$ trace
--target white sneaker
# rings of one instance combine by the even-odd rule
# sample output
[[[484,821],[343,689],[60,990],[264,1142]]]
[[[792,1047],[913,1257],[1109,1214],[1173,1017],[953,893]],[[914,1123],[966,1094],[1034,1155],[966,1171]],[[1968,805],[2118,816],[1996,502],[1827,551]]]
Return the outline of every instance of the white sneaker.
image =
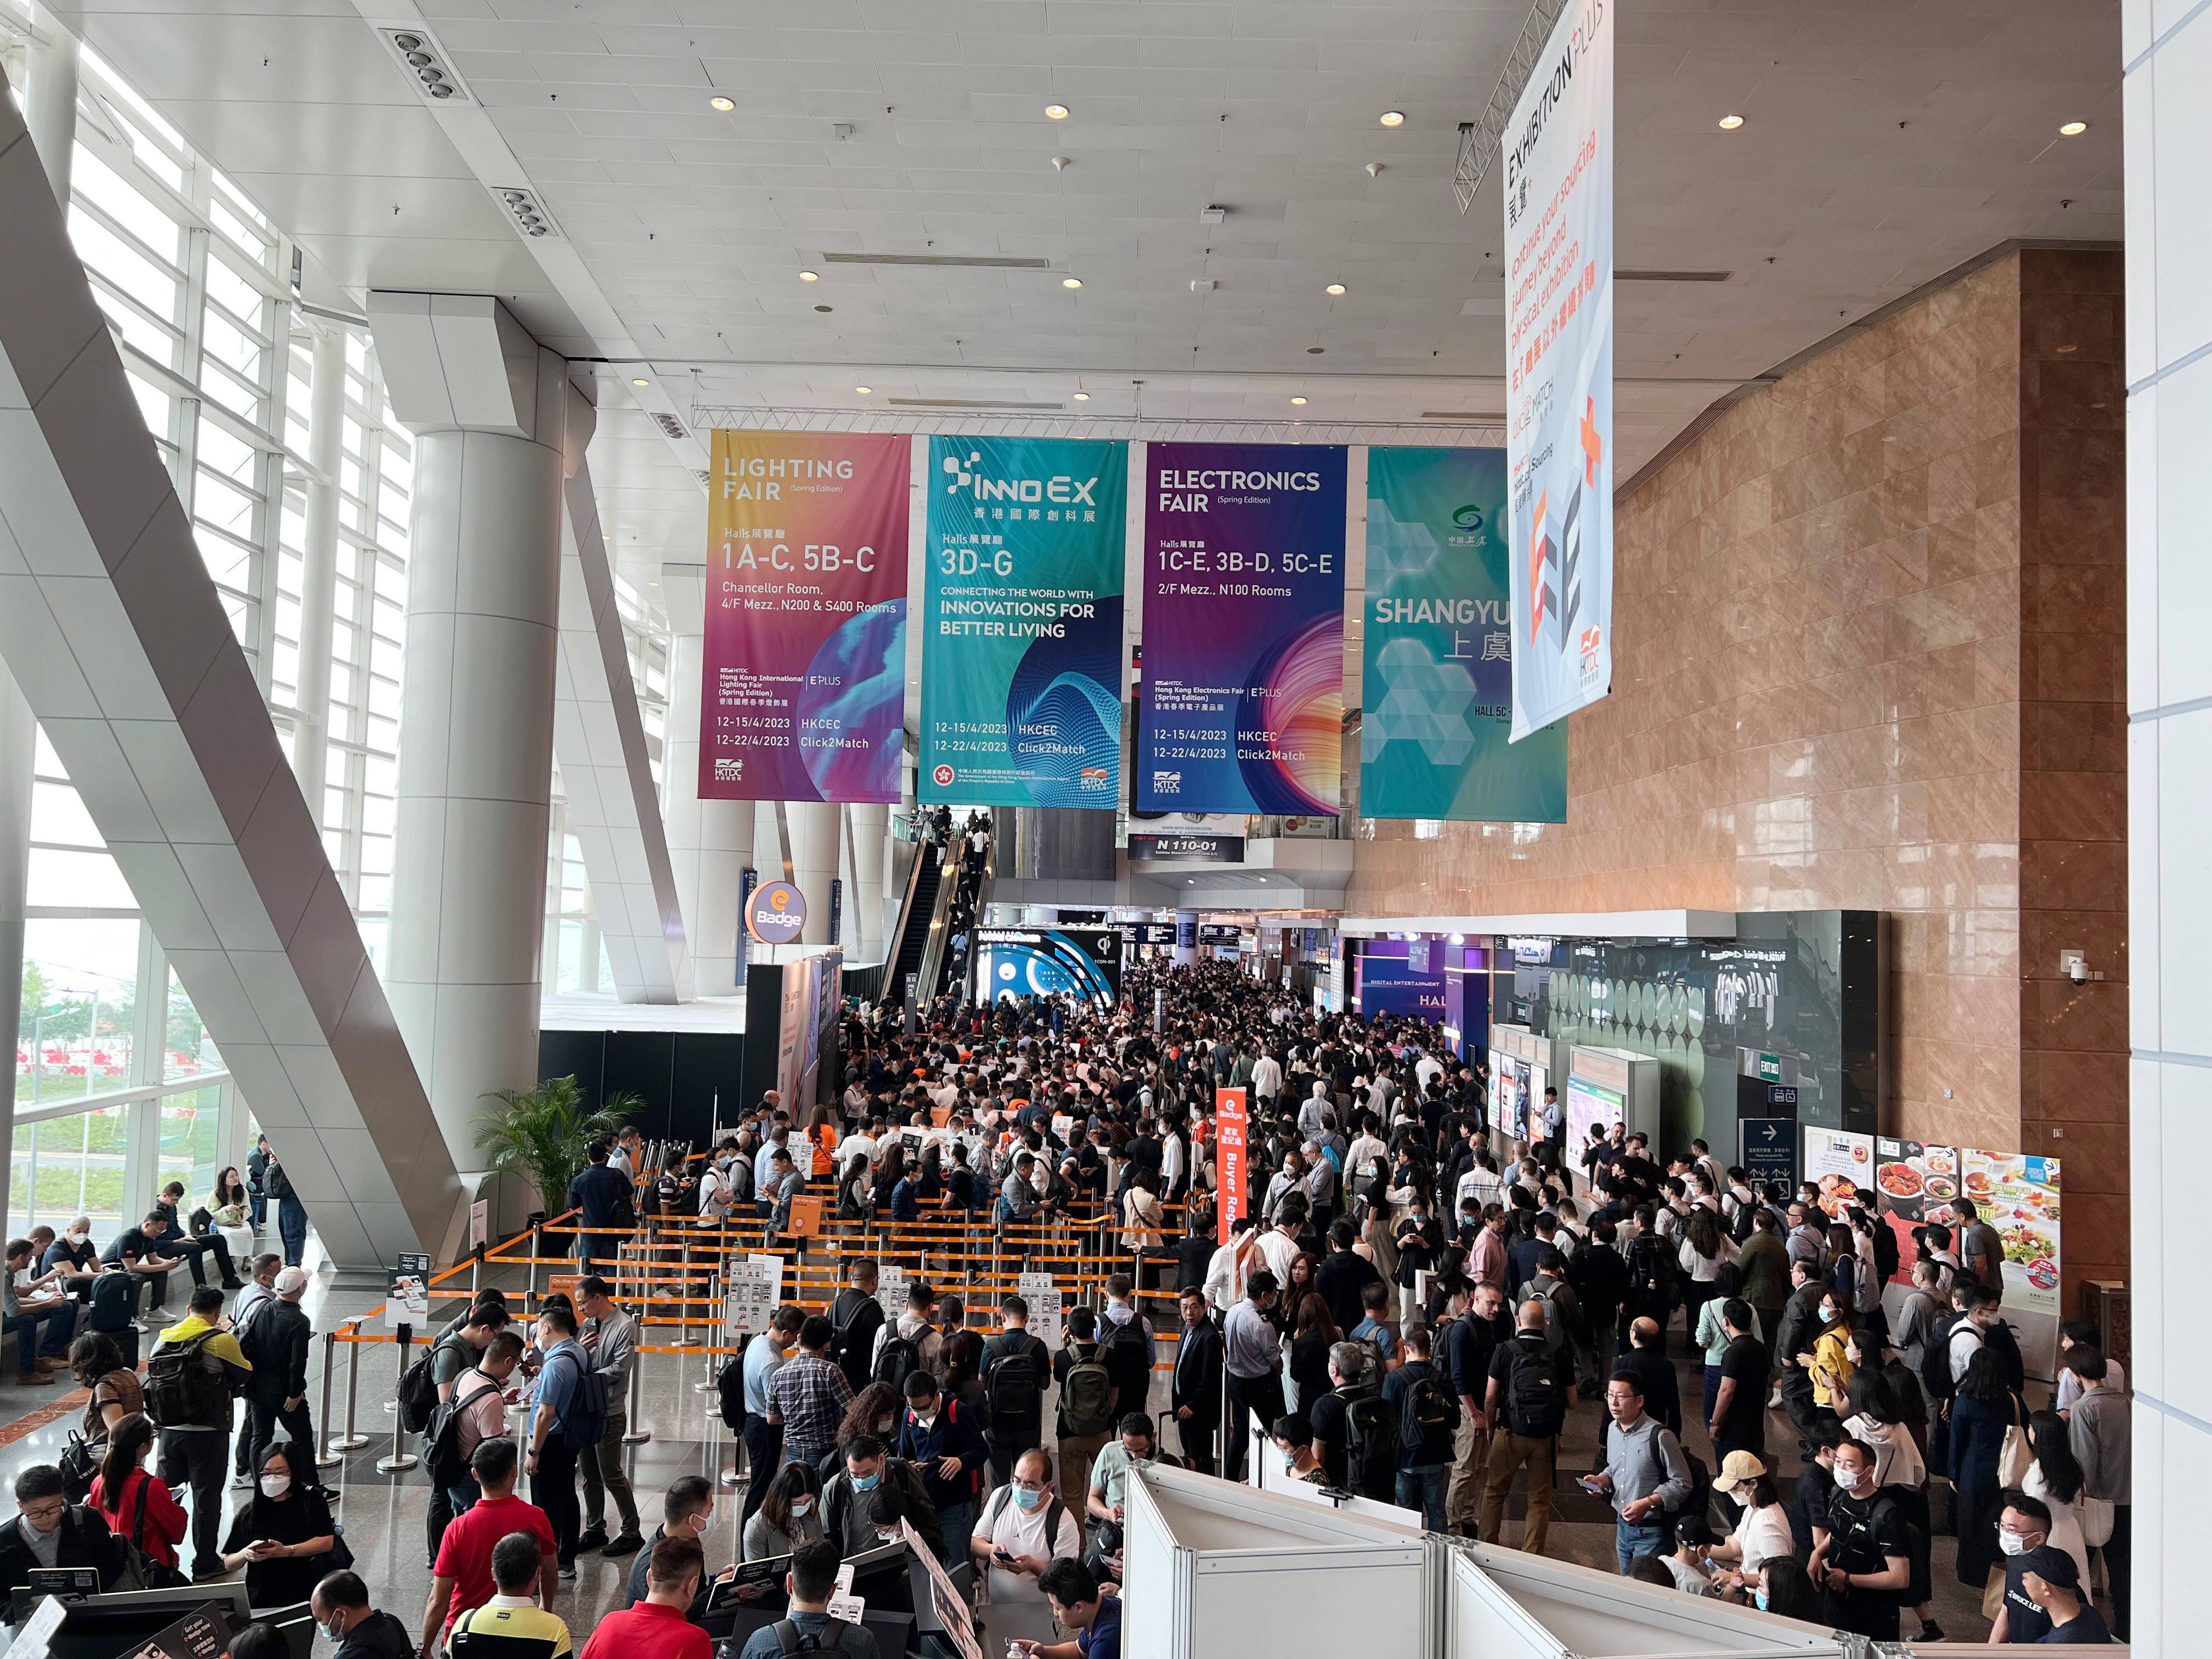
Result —
[[[256,1484],[254,1478],[249,1475],[234,1475],[230,1483],[230,1489],[235,1491],[246,1491],[253,1489]]]

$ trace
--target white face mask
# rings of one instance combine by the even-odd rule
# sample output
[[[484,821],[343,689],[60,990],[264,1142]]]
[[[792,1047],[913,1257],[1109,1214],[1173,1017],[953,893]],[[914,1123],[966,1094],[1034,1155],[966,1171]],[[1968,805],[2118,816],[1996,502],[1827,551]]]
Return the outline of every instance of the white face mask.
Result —
[[[1833,1479],[1838,1488],[1846,1492],[1855,1492],[1862,1484],[1862,1476],[1859,1472],[1838,1467],[1833,1471]]]
[[[2008,1556],[2017,1556],[2026,1553],[2031,1547],[2027,1540],[2019,1534],[2001,1528],[1998,1534],[1998,1541],[2002,1552]]]
[[[273,1499],[283,1498],[290,1489],[293,1481],[289,1474],[264,1474],[259,1480],[259,1486],[263,1494]]]
[[[88,1242],[89,1237],[89,1229],[71,1230],[68,1237],[72,1243],[80,1245]]]
[[[811,1497],[793,1500],[789,1506],[789,1512],[793,1518],[803,1518],[811,1511],[814,1501]]]

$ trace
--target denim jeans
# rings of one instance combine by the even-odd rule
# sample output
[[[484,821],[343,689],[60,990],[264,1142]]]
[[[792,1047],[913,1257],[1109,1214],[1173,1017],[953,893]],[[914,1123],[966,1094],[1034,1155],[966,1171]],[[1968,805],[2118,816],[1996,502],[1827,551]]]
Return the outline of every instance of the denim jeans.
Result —
[[[278,1225],[287,1266],[300,1267],[306,1245],[308,1230],[308,1217],[304,1204],[295,1197],[285,1197],[278,1200]]]
[[[1665,1528],[1662,1524],[1633,1525],[1623,1520],[1616,1520],[1616,1554],[1620,1571],[1625,1577],[1634,1561],[1640,1557],[1659,1553],[1663,1547]]]
[[[1452,1467],[1447,1464],[1400,1469],[1396,1475],[1395,1501],[1400,1507],[1421,1510],[1426,1530],[1442,1532],[1446,1528],[1445,1498]]]

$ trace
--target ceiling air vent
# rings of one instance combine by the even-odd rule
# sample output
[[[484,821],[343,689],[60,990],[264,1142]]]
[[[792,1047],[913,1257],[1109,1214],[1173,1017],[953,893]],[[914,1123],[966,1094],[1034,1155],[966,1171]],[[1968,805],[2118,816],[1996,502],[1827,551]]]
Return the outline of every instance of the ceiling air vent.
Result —
[[[653,411],[653,417],[666,436],[672,440],[682,441],[688,436],[686,430],[674,416],[662,411]]]
[[[1615,269],[1613,278],[1617,282],[1681,283],[1719,283],[1730,280],[1733,272],[1725,270],[1652,270]]]
[[[377,32],[426,100],[433,104],[466,104],[473,101],[445,51],[428,30],[419,26],[378,25]]]
[[[1503,413],[1480,411],[1423,411],[1421,418],[1425,420],[1501,424],[1506,420]]]
[[[825,252],[821,256],[824,264],[885,266],[1042,270],[1051,270],[1050,260],[1042,258],[994,256],[923,255],[855,252]]]
[[[491,192],[508,214],[521,234],[532,239],[559,238],[562,233],[532,187],[520,185],[490,185]]]
[[[1058,402],[1021,402],[959,399],[922,399],[892,398],[887,400],[891,406],[921,409],[977,410],[1053,411],[1063,409],[1065,405]]]

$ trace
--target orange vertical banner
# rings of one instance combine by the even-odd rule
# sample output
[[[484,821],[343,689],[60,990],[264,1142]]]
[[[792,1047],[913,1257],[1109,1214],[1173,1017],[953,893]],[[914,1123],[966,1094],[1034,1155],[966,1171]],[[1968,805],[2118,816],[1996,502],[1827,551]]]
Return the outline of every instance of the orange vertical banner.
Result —
[[[1218,1182],[1218,1237],[1220,1243],[1228,1244],[1235,1222],[1245,1214],[1247,1126],[1247,1090],[1238,1088],[1216,1088],[1215,1109]]]

